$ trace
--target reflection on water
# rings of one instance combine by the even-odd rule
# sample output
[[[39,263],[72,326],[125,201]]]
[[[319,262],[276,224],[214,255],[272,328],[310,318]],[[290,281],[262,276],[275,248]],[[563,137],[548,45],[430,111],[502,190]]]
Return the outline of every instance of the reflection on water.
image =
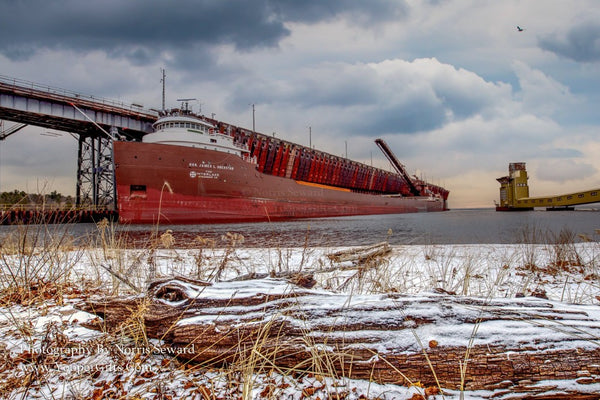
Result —
[[[245,237],[243,246],[254,247],[350,246],[372,244],[387,239],[392,245],[407,244],[462,244],[515,243],[522,240],[523,236],[531,240],[534,236],[532,232],[537,231],[535,242],[546,242],[549,236],[556,235],[565,228],[575,234],[584,233],[596,239],[600,238],[594,231],[600,229],[600,211],[564,211],[496,212],[492,209],[460,209],[439,213],[406,214],[313,219],[281,222],[195,225],[161,225],[157,227],[149,225],[114,225],[116,234],[131,245],[146,246],[154,233],[160,235],[170,230],[175,239],[175,247],[194,247],[196,237],[215,240],[218,247],[227,244],[220,238],[228,232],[241,234]],[[97,235],[99,229],[93,224],[78,224],[67,227],[71,234],[81,242],[89,241],[91,236]],[[16,228],[4,226],[0,228],[0,235]]]

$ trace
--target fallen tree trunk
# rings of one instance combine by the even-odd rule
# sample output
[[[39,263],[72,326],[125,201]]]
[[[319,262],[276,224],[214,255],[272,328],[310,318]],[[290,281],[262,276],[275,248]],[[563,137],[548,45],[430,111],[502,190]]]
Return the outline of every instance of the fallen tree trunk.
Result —
[[[207,365],[222,365],[253,360],[273,368],[312,371],[382,383],[437,385],[449,389],[486,390],[532,385],[543,380],[576,380],[580,383],[600,383],[600,310],[598,306],[568,305],[537,298],[499,299],[490,300],[431,293],[420,296],[384,295],[352,296],[302,288],[280,279],[267,279],[209,284],[174,279],[154,282],[144,297],[115,298],[106,300],[89,300],[79,308],[101,316],[106,327],[116,328],[142,312],[147,337],[162,339],[183,359]]]
[[[365,262],[376,257],[380,257],[385,256],[391,253],[391,249],[388,242],[382,242],[369,246],[347,249],[349,250],[342,250],[332,253],[326,255],[332,261],[337,263],[342,262],[364,263]]]

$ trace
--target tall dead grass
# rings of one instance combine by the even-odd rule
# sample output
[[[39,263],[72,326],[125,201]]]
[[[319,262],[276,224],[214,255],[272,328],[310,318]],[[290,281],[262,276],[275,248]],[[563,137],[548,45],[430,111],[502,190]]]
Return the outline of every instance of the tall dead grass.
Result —
[[[550,279],[564,283],[560,300],[572,302],[593,302],[600,290],[600,271],[598,267],[599,244],[593,241],[582,247],[578,241],[579,236],[567,231],[547,235],[543,241],[540,230],[531,229],[522,233],[517,250],[494,255],[497,259],[490,260],[491,254],[485,246],[443,246],[429,245],[416,252],[411,246],[399,247],[385,257],[375,257],[353,264],[341,264],[321,259],[315,262],[315,248],[269,250],[264,267],[268,275],[313,272],[321,287],[350,295],[376,293],[411,293],[430,290],[467,296],[506,297],[529,294],[545,288]],[[0,280],[2,305],[6,311],[14,304],[29,306],[52,299],[61,303],[69,285],[79,282],[83,273],[94,279],[96,286],[105,288],[108,295],[130,293],[143,296],[149,281],[167,275],[181,275],[214,282],[242,273],[259,273],[240,253],[245,238],[237,233],[225,234],[220,240],[196,238],[193,246],[179,246],[177,234],[167,230],[154,236],[145,246],[132,249],[113,224],[103,221],[97,224],[98,234],[85,246],[74,246],[73,239],[63,226],[27,225],[17,227],[0,245]],[[330,382],[342,379],[337,372],[347,362],[341,354],[335,359],[312,340],[308,331],[303,338],[309,357],[297,369],[283,370],[277,368],[275,357],[281,351],[279,343],[267,342],[266,331],[258,332],[252,349],[241,349],[235,363],[214,373],[212,385],[194,383],[202,398],[219,398],[219,390],[248,400],[260,393],[261,398],[276,399],[286,391],[298,375],[307,376],[311,383],[302,387],[307,399],[320,395],[343,398],[344,391]],[[153,345],[146,336],[144,324],[144,307],[140,306],[125,323],[115,329],[106,329],[103,346],[114,350],[114,359],[125,365],[140,362],[140,354],[118,354],[116,344],[141,348]],[[21,317],[14,315],[11,320],[30,343],[62,339],[54,327],[40,337]],[[33,381],[46,382],[49,377],[31,376],[22,383],[26,394]],[[459,368],[464,371],[468,368],[468,353]],[[476,342],[478,330],[474,327],[470,343]],[[157,393],[168,390],[157,383]],[[598,233],[587,236],[593,240],[598,237]],[[415,341],[424,347],[415,333]],[[174,361],[173,366],[181,367]]]
[[[39,224],[37,225],[17,225],[5,236],[0,244],[0,289],[4,300],[9,302],[18,300],[22,303],[43,301],[49,294],[59,292],[74,279],[74,267],[80,262],[84,251],[74,246],[74,239],[69,232],[68,226],[62,225],[53,225]]]

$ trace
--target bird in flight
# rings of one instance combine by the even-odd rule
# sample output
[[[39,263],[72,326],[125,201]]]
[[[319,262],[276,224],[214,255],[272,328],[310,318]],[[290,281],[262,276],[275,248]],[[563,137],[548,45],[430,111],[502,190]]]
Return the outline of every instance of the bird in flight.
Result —
[[[519,26],[516,27],[519,32],[522,32],[526,29]]]

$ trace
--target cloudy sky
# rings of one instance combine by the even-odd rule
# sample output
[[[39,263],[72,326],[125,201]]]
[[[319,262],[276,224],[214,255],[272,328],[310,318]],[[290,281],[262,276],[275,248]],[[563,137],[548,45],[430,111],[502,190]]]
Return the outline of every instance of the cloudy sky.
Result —
[[[256,130],[307,145],[311,128],[313,145],[330,153],[344,155],[347,142],[349,157],[381,167],[390,167],[374,143],[374,138],[384,138],[409,171],[450,189],[450,207],[490,207],[499,194],[496,178],[506,174],[509,161],[527,161],[532,195],[545,195],[600,187],[600,3],[596,0],[231,0],[89,0],[0,0],[0,75],[156,108],[161,106],[161,67],[167,70],[167,106],[177,106],[177,97],[197,98],[193,110],[245,127],[252,127],[252,104],[256,105]],[[58,136],[30,126],[0,143],[0,191],[13,190],[75,192],[76,142],[68,133]]]

